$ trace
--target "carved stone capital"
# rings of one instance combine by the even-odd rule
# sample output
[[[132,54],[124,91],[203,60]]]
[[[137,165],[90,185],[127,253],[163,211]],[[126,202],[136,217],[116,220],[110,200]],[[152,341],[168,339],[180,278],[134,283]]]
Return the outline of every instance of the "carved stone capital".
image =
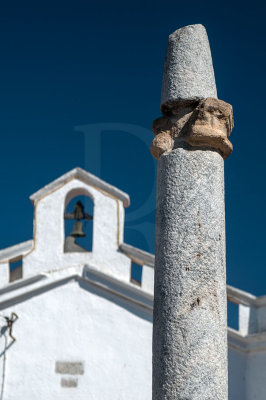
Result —
[[[232,151],[232,145],[228,138],[233,128],[233,115],[232,106],[224,101],[213,98],[208,98],[195,102],[179,102],[171,111],[171,115],[164,115],[153,122],[152,129],[155,135],[151,147],[151,153],[157,160],[162,154],[171,152],[174,148],[179,147],[180,143],[185,142],[193,147],[212,149],[219,151],[224,159],[228,157]]]

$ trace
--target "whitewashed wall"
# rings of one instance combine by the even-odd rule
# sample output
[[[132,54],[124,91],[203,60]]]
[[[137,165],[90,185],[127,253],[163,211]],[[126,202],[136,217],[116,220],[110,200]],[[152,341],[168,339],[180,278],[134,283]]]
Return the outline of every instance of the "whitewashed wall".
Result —
[[[232,348],[229,348],[228,355],[228,373],[229,381],[228,379],[229,393],[229,400],[247,400],[246,393],[246,384],[245,380],[246,364],[246,359],[245,355],[244,355]]]
[[[112,193],[119,193],[118,189],[112,188],[109,194],[102,189],[109,185],[101,182],[99,187],[72,176],[77,173],[81,176],[87,173],[78,169],[63,176],[58,187],[52,184],[52,190],[40,189],[45,195],[33,195],[35,202],[34,239],[0,251],[0,320],[0,400],[63,399],[88,400],[151,400],[151,359],[153,274],[154,256],[123,243],[124,219],[124,204],[129,205],[129,199],[123,204],[126,194],[116,198]],[[228,286],[228,299],[239,305],[239,331],[228,329],[229,358],[229,400],[266,400],[266,297],[257,297]],[[87,195],[94,201],[93,242],[92,252],[76,253],[64,253],[64,212],[69,200],[80,195]],[[69,282],[67,277],[64,284],[54,282],[49,289],[41,289],[42,279],[53,279],[54,274],[64,274],[74,268],[86,270],[87,265],[88,274],[100,273],[95,279],[101,281],[100,274],[106,274],[110,282],[109,292],[81,279]],[[9,261],[23,255],[23,280],[9,284]],[[143,266],[141,288],[130,283],[131,261]],[[11,312],[16,312],[20,318],[15,322],[13,333],[17,340],[14,344],[3,326],[7,324],[2,315],[10,316]],[[125,294],[130,289],[133,301],[125,299]],[[37,291],[32,291],[33,285],[41,285]],[[90,175],[89,179],[93,182],[99,179]],[[118,291],[120,295],[109,293]]]
[[[73,179],[65,184],[60,188],[50,193],[37,201],[35,205],[34,238],[34,246],[33,250],[23,257],[23,275],[25,278],[44,271],[48,271],[51,266],[58,269],[76,265],[88,263],[96,268],[113,276],[128,282],[130,278],[130,259],[118,251],[119,244],[123,242],[124,220],[124,209],[122,201],[108,195],[100,190],[77,179]],[[87,195],[93,200],[94,204],[93,237],[93,251],[82,253],[64,253],[64,211],[69,201],[73,198],[80,195]]]
[[[20,318],[14,323],[13,334],[17,340],[6,350],[6,361],[3,400],[45,400],[49,399],[64,400],[72,399],[79,400],[151,400],[151,351],[152,331],[151,312],[118,296],[108,293],[89,284],[72,281],[63,285],[33,296],[22,302],[5,309],[0,313],[8,315],[14,310]],[[74,375],[70,368],[70,373],[56,373],[56,362],[71,363],[78,363],[78,374]],[[4,359],[1,353],[0,362],[0,388],[3,383],[3,370]],[[1,352],[4,348],[5,336],[0,336]],[[78,386],[74,387],[61,386],[70,384]]]
[[[228,327],[229,365],[229,400],[265,400],[266,398],[266,300],[266,296],[257,297],[253,295],[235,288],[228,286],[227,289],[228,299],[232,302],[238,305],[239,317],[238,326],[238,330]]]

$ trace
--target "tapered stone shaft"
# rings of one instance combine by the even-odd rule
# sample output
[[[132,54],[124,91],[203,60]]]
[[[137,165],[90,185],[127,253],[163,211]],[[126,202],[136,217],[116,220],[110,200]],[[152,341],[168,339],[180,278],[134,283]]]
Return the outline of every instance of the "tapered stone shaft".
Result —
[[[161,105],[173,101],[193,100],[210,97],[216,98],[217,94],[214,74],[211,53],[208,39],[206,31],[203,26],[198,24],[184,27],[176,31],[169,36],[167,50],[165,60],[162,88]]]
[[[209,44],[205,28],[201,25],[193,25],[181,29],[170,35],[167,52],[164,71],[161,108],[165,115],[154,122],[153,130],[156,135],[151,150],[158,161],[155,268],[154,314],[153,337],[153,400],[224,400],[228,399],[227,380],[227,340],[226,299],[225,242],[224,177],[224,160],[233,148],[227,138],[232,128],[232,107],[216,98],[216,89]]]

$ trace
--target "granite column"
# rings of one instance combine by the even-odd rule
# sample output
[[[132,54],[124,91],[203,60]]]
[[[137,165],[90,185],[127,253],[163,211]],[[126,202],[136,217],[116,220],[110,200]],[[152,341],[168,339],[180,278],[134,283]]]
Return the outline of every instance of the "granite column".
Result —
[[[232,152],[232,146],[228,139],[233,126],[232,107],[223,101],[217,99],[216,87],[208,38],[205,29],[202,25],[191,25],[177,30],[169,38],[164,70],[161,107],[162,116],[153,122],[153,131],[155,135],[150,151],[158,161],[156,230],[153,354],[153,400],[224,400],[228,399],[227,380],[227,332],[226,309],[225,235],[224,181],[224,159]]]

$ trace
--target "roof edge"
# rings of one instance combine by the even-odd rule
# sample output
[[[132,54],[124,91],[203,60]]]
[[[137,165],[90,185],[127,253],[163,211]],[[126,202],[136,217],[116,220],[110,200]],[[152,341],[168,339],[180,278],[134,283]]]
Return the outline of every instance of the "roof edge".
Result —
[[[72,267],[54,271],[49,273],[44,273],[37,276],[24,279],[17,283],[7,285],[2,288],[0,294],[0,311],[12,305],[31,297],[46,287],[49,289],[76,279],[89,283],[103,290],[114,294],[128,301],[145,308],[150,312],[152,312],[153,304],[153,296],[138,288],[135,288],[132,284],[123,282],[99,271],[87,265],[79,265],[81,266]]]
[[[146,265],[152,267],[154,267],[155,260],[155,256],[152,254],[135,247],[127,244],[125,243],[121,243],[119,247],[120,251],[129,257],[134,262],[140,265]]]
[[[122,201],[125,208],[130,205],[130,198],[128,194],[124,192],[112,185],[102,180],[96,176],[90,173],[79,167],[76,167],[53,181],[37,191],[30,196],[30,199],[33,204],[42,197],[46,195],[51,191],[56,189],[63,184],[68,182],[68,180],[75,178],[84,181],[89,185],[92,185],[96,187],[118,199]]]
[[[22,255],[32,249],[33,245],[33,240],[31,239],[32,240],[25,241],[15,245],[11,246],[5,248],[0,250],[0,262],[2,262],[5,260],[9,260],[17,257]]]
[[[232,328],[228,327],[227,329],[228,337],[228,347],[239,351],[243,353],[259,352],[266,349],[266,333],[262,332],[254,334],[244,335],[237,331]]]

